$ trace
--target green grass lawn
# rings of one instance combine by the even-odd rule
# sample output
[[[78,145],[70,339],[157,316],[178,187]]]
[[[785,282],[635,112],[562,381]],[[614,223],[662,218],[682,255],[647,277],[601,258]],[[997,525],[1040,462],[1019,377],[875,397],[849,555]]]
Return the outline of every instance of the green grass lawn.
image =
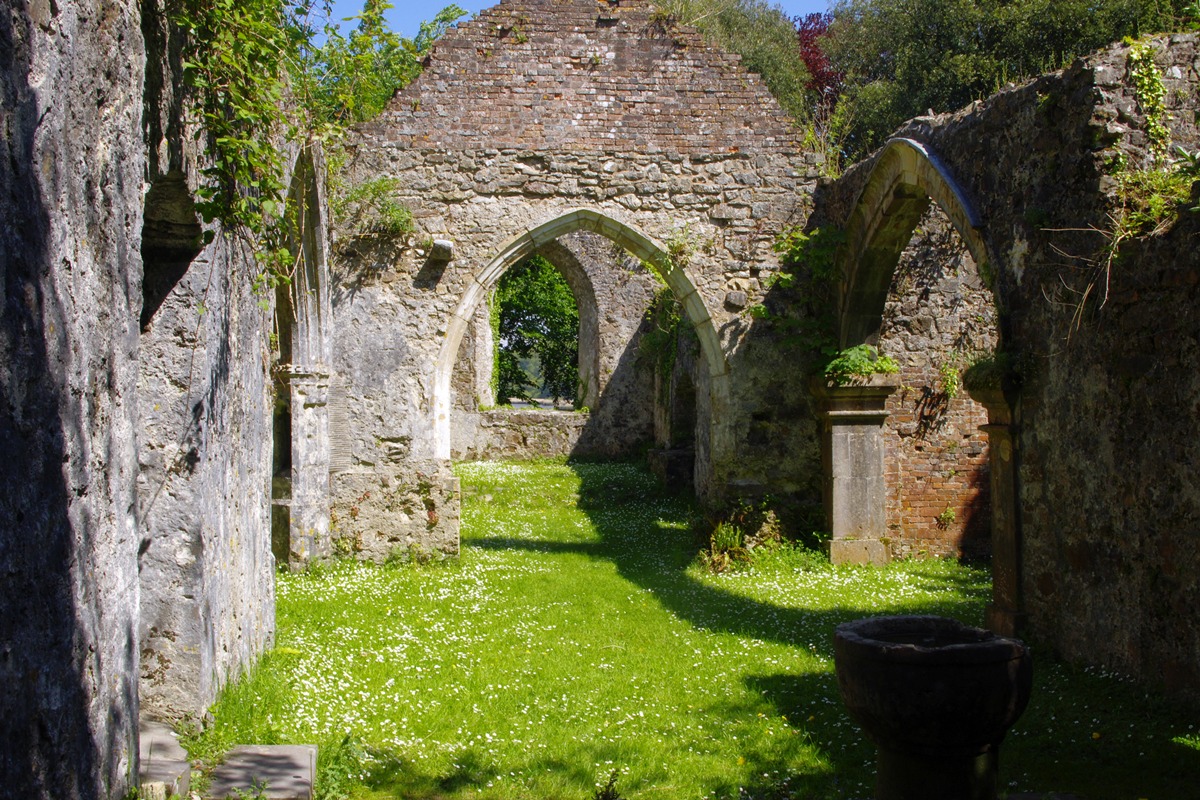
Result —
[[[990,585],[987,572],[943,561],[904,562],[884,568],[834,568],[807,552],[784,549],[759,558],[750,570],[713,576],[696,564],[689,503],[663,495],[643,469],[626,464],[464,464],[457,469],[464,485],[462,558],[438,563],[379,567],[349,562],[279,578],[277,648],[214,706],[215,724],[188,742],[194,755],[209,760],[234,743],[310,742],[321,745],[320,790],[324,797],[395,798],[591,798],[616,773],[615,790],[627,798],[866,798],[872,795],[873,751],[841,708],[834,675],[831,636],[837,622],[881,613],[938,613],[979,625]],[[1001,751],[1006,788],[1072,791],[1090,799],[1171,800],[1195,795],[1200,766],[1196,721],[1187,709],[1158,700],[1115,676],[1075,670],[1038,657],[1035,700]]]

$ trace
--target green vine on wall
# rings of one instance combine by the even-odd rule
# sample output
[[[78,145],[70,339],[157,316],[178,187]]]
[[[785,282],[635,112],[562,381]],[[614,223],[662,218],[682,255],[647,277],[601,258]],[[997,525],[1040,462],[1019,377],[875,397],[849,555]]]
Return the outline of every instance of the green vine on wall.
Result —
[[[699,242],[687,224],[672,231],[665,244],[665,251],[658,251],[648,260],[642,260],[641,265],[651,276],[663,286],[667,286],[667,276],[676,269],[682,270],[687,267],[698,250],[702,249],[706,252],[712,252],[713,240]]]
[[[825,366],[823,374],[839,386],[848,385],[856,380],[866,378],[878,374],[894,374],[899,372],[899,366],[892,358],[880,354],[875,346],[868,344],[861,344],[841,351]]]
[[[1130,85],[1145,118],[1145,129],[1152,166],[1147,169],[1132,169],[1126,154],[1119,152],[1108,159],[1105,167],[1115,181],[1114,206],[1109,213],[1108,227],[1101,231],[1106,241],[1097,256],[1087,259],[1096,265],[1096,274],[1080,294],[1071,322],[1071,330],[1078,330],[1082,326],[1084,312],[1092,295],[1098,295],[1101,309],[1106,303],[1109,295],[1113,267],[1119,262],[1123,246],[1131,240],[1162,234],[1169,230],[1184,210],[1200,211],[1200,205],[1189,208],[1196,181],[1200,178],[1200,153],[1192,154],[1180,146],[1175,148],[1178,157],[1169,161],[1171,137],[1166,106],[1166,89],[1162,74],[1155,61],[1157,50],[1148,43],[1131,43],[1127,62]]]
[[[846,239],[846,234],[841,228],[833,226],[823,226],[807,232],[798,227],[788,228],[781,232],[774,245],[774,249],[780,256],[785,270],[780,272],[777,280],[788,286],[795,280],[794,273],[786,271],[802,265],[806,266],[817,289],[824,291],[832,290],[842,275],[838,265],[838,254]]]
[[[783,230],[773,246],[780,255],[782,269],[764,282],[764,288],[782,290],[794,296],[803,313],[796,315],[783,315],[773,312],[764,303],[752,306],[747,310],[751,316],[767,323],[782,334],[783,344],[818,354],[825,362],[837,355],[836,320],[834,313],[836,288],[841,276],[837,258],[838,252],[845,240],[845,233],[832,225],[807,231],[797,227]]]
[[[815,357],[818,370],[840,386],[866,376],[898,372],[895,360],[878,353],[874,346],[864,344],[842,350],[838,350],[836,306],[837,287],[843,278],[839,257],[846,240],[846,232],[835,226],[822,226],[809,231],[796,227],[785,229],[776,240],[774,248],[781,258],[782,270],[766,282],[766,289],[777,288],[792,293],[800,308],[800,313],[793,315],[775,314],[764,303],[753,306],[747,311],[751,316],[766,322],[783,334],[783,343],[809,352]]]
[[[277,267],[283,242],[277,224],[283,210],[283,157],[277,143],[296,134],[296,125],[287,115],[285,97],[288,58],[293,58],[311,34],[296,9],[276,0],[182,0],[172,19],[188,33],[184,59],[184,78],[194,93],[199,137],[203,139],[209,162],[200,170],[204,180],[198,191],[197,209],[206,223],[219,222],[227,233],[240,229],[256,237],[270,240],[264,256]]]
[[[664,388],[668,386],[677,359],[680,337],[685,329],[683,310],[670,288],[664,286],[659,289],[643,316],[647,326],[639,341],[639,355],[651,362],[662,379]]]
[[[943,393],[948,400],[952,400],[958,396],[961,385],[960,371],[957,365],[952,362],[945,362],[940,365],[938,371],[941,385]]]
[[[1136,99],[1144,115],[1146,131],[1151,153],[1157,165],[1166,157],[1170,141],[1170,132],[1167,126],[1166,91],[1162,74],[1155,63],[1156,49],[1149,44],[1137,43],[1132,45],[1128,57],[1129,72]]]
[[[399,186],[399,181],[393,178],[382,177],[367,181],[342,190],[336,193],[332,204],[335,218],[351,236],[369,236],[402,237],[415,233],[416,229],[411,209],[396,200],[394,195]]]
[[[185,32],[183,50],[184,79],[192,93],[190,103],[207,162],[202,165],[197,209],[206,223],[219,223],[221,232],[249,240],[263,269],[256,287],[275,286],[290,279],[293,267],[288,234],[296,229],[297,211],[285,205],[285,143],[312,140],[336,142],[349,124],[363,121],[379,113],[395,92],[421,72],[421,60],[436,41],[465,11],[449,4],[411,40],[390,32],[383,13],[393,6],[384,0],[366,0],[348,37],[332,21],[324,26],[325,43],[318,45],[312,19],[328,18],[332,4],[313,0],[167,0],[170,21]],[[387,196],[383,182],[372,181],[350,190],[344,201],[372,206],[371,232],[402,234],[412,230],[411,213]],[[336,195],[341,183],[331,180],[332,193]],[[328,163],[332,169],[339,159],[332,153]]]

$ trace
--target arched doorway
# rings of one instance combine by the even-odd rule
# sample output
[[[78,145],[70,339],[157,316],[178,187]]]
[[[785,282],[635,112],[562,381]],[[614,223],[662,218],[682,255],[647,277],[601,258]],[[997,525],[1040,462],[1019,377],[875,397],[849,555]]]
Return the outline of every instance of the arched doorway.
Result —
[[[452,381],[454,368],[463,339],[502,274],[512,266],[536,252],[553,252],[558,238],[579,231],[587,231],[604,237],[653,269],[671,290],[700,343],[704,388],[698,387],[697,418],[697,450],[708,452],[725,446],[720,427],[713,425],[713,420],[726,407],[728,391],[728,369],[715,328],[703,301],[682,265],[674,262],[666,249],[640,232],[601,213],[588,209],[577,209],[547,222],[510,240],[491,261],[476,274],[462,295],[450,320],[437,362],[432,402],[436,458],[449,459],[452,453],[451,429],[453,401]],[[704,487],[704,476],[697,474],[697,489]],[[707,459],[698,455],[697,464],[707,463]]]
[[[1004,326],[990,259],[977,212],[949,172],[923,144],[909,139],[892,139],[878,155],[848,218],[839,307],[839,343],[842,348],[888,341],[895,346],[909,335],[908,375],[902,374],[903,385],[913,396],[894,395],[870,424],[831,412],[826,428],[836,441],[839,425],[858,425],[853,436],[843,435],[845,442],[859,442],[858,450],[832,447],[833,459],[844,458],[847,464],[832,463],[829,478],[835,484],[829,513],[835,517],[844,505],[836,496],[839,475],[864,480],[846,465],[888,457],[892,462],[870,477],[872,503],[895,501],[882,518],[902,529],[905,501],[923,493],[934,499],[917,515],[936,519],[943,527],[954,524],[966,502],[961,496],[981,480],[986,465],[991,517],[994,601],[989,611],[989,624],[1010,632],[1020,606],[1017,578],[1019,571],[1019,533],[1012,507],[1016,476],[1007,403],[999,396],[1002,409],[993,406],[997,396],[992,394],[986,413],[959,394],[963,364],[954,362],[958,352],[968,359],[972,350],[1000,349]],[[950,305],[944,308],[930,302],[931,287],[948,278],[952,285],[958,270],[935,262],[946,253],[926,254],[924,262],[935,273],[909,287],[911,309],[896,308],[897,298],[906,292],[896,284],[906,276],[896,270],[907,258],[909,265],[921,263],[921,255],[908,252],[918,227],[940,229],[949,249],[980,282],[968,292],[961,284],[940,296],[970,297],[988,330],[972,331]],[[955,437],[887,444],[887,437],[898,439],[905,425],[911,438],[923,425],[944,424],[957,396],[959,412],[950,427]],[[950,452],[966,443],[973,448],[971,422],[987,421],[990,449],[987,463]],[[970,466],[975,475],[958,475],[958,466],[941,467],[942,462]],[[875,531],[880,540],[891,535],[891,530]],[[945,473],[930,480],[930,472],[945,468]],[[910,460],[908,465],[894,463],[903,456]],[[906,385],[910,380],[924,384],[916,388]],[[953,343],[967,343],[956,350]]]

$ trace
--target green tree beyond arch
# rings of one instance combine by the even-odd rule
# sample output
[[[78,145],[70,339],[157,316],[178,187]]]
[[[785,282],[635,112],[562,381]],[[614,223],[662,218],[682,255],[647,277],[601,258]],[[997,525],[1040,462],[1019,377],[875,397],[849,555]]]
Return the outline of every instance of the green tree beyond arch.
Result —
[[[522,369],[522,362],[535,358],[540,364],[542,394],[557,401],[561,399],[575,401],[578,393],[579,315],[577,304],[568,284],[556,268],[540,256],[534,255],[511,268],[499,280],[493,302],[493,319],[498,323],[496,356],[497,400],[502,403],[513,397],[531,401],[535,378]]]

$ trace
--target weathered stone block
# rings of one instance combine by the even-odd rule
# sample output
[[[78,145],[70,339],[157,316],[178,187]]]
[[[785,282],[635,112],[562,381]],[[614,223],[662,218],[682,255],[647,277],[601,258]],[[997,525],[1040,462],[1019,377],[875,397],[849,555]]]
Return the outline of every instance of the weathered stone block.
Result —
[[[858,540],[854,539],[838,539],[829,541],[829,553],[831,562],[837,565],[883,565],[890,562],[890,552],[888,546],[882,541],[875,539]]]
[[[138,574],[136,357],[142,268],[139,252],[146,153],[142,139],[144,59],[140,4],[124,0],[94,0],[63,6],[46,3],[7,4],[3,12],[0,54],[0,252],[0,437],[6,452],[0,467],[0,755],[0,794],[35,799],[124,796],[136,774]]]

